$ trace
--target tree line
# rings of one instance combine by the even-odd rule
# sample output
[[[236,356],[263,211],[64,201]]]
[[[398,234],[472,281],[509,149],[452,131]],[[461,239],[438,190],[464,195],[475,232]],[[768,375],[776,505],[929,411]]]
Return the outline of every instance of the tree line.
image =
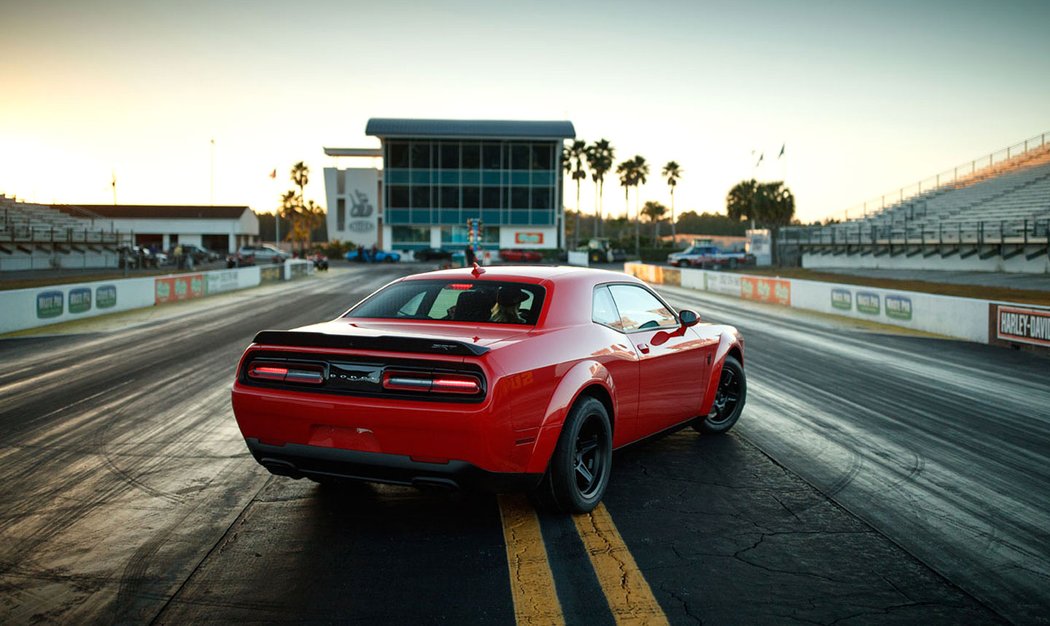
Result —
[[[581,232],[580,188],[589,173],[596,190],[596,204],[592,219],[593,237],[604,235],[605,214],[604,207],[604,182],[615,161],[615,148],[604,138],[592,143],[577,139],[563,146],[562,165],[565,174],[576,183],[576,201],[573,222],[570,226],[572,247],[579,245]],[[791,223],[795,209],[794,196],[782,181],[760,182],[752,179],[739,182],[730,189],[726,199],[726,218],[737,225],[750,224],[760,228],[777,228]],[[653,241],[659,240],[659,228],[669,209],[658,201],[648,200],[640,207],[639,186],[646,183],[650,172],[650,165],[642,155],[636,155],[617,164],[615,172],[624,191],[625,205],[628,220],[633,221],[635,253],[640,251],[640,225],[642,216],[653,225]],[[662,167],[661,174],[669,188],[671,235],[675,238],[681,221],[675,217],[674,193],[685,170],[673,159]],[[713,234],[724,234],[705,230],[692,230],[698,227],[716,227],[715,215],[704,213],[705,219],[693,211],[689,211],[687,232]],[[633,217],[630,210],[632,187],[635,191]],[[720,225],[716,230],[725,231],[725,225]]]

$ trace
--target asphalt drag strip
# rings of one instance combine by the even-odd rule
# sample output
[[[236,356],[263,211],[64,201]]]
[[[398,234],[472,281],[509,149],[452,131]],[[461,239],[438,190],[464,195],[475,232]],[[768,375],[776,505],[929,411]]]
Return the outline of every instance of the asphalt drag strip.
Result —
[[[501,525],[490,496],[377,485],[317,485],[309,481],[274,478],[268,484],[155,621],[165,624],[216,622],[336,621],[344,623],[402,623],[505,624],[514,622]]]
[[[997,616],[736,435],[704,436],[686,430],[617,453],[606,502],[594,514],[574,517],[534,511],[522,495],[498,496],[364,484],[333,487],[273,477],[155,621],[168,624],[207,621],[327,621],[377,623],[535,624],[848,623],[998,623]]]

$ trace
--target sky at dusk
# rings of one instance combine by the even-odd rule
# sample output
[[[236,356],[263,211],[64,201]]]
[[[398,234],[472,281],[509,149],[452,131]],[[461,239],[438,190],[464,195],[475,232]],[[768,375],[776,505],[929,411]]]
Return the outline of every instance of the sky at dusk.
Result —
[[[804,222],[820,219],[1001,148],[1050,131],[1050,2],[921,1],[605,2],[355,2],[41,0],[0,3],[0,193],[39,202],[111,203],[114,172],[119,203],[247,205],[260,212],[275,209],[293,163],[304,160],[314,173],[306,196],[324,204],[322,168],[338,163],[323,153],[323,147],[379,147],[363,130],[370,117],[571,120],[581,140],[610,139],[618,162],[640,153],[652,166],[640,198],[670,203],[659,167],[673,159],[685,170],[676,191],[676,211],[723,212],[727,190],[741,179],[784,180],[796,196],[797,214]],[[605,211],[624,213],[623,192],[612,175],[606,186]],[[580,198],[585,212],[592,211],[595,191],[588,177]],[[577,203],[571,180],[564,197],[569,209]]]

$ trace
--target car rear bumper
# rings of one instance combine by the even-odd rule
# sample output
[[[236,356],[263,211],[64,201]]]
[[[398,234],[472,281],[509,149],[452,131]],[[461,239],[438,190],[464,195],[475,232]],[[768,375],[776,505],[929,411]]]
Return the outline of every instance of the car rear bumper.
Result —
[[[300,444],[267,445],[254,438],[246,438],[247,446],[256,460],[273,474],[298,478],[306,477],[317,479],[332,478],[415,486],[437,486],[459,489],[479,489],[498,492],[523,491],[533,488],[540,482],[542,475],[527,473],[497,473],[484,470],[464,461],[451,460],[446,463],[431,463],[419,461],[404,455],[359,451]]]

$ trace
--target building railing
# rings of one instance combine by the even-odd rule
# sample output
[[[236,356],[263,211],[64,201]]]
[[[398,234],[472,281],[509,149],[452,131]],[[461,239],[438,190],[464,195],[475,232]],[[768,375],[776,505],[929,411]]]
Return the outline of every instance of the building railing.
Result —
[[[984,156],[945,170],[935,175],[887,193],[841,211],[830,214],[827,219],[843,221],[864,219],[878,215],[922,194],[930,194],[950,185],[954,188],[982,179],[986,175],[991,175],[997,172],[996,166],[1000,166],[1010,161],[1014,161],[1011,165],[1017,164],[1015,160],[1050,146],[1048,139],[1050,132],[1046,132],[1009,146]]]
[[[4,227],[0,229],[0,242],[35,244],[43,243],[60,244],[109,244],[118,245],[128,238],[118,232],[104,230],[63,228],[59,227],[29,226],[11,225],[5,221]]]
[[[1047,244],[1050,240],[1050,217],[1036,219],[964,221],[931,225],[923,223],[912,224],[902,223],[881,225],[866,223],[852,223],[817,229],[811,228],[789,227],[780,229],[778,246],[872,246],[898,244],[929,246],[960,244]]]

